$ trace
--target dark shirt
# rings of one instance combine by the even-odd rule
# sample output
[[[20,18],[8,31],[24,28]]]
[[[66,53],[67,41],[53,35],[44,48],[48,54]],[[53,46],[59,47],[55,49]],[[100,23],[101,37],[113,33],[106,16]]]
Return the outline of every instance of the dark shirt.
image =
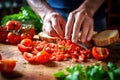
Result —
[[[59,13],[67,20],[67,18],[70,12],[76,9],[82,4],[84,0],[47,0],[47,2],[55,11]],[[105,9],[105,4],[103,4],[97,11],[94,16],[94,19],[97,20],[105,17],[106,16]]]

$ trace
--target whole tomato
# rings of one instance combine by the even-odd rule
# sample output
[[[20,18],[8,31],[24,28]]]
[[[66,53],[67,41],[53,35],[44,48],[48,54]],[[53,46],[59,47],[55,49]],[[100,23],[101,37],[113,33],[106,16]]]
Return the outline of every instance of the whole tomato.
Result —
[[[35,29],[31,26],[26,26],[22,27],[22,28],[20,32],[21,32],[21,38],[23,39],[28,38],[29,39],[33,39],[33,37],[35,34]]]
[[[9,31],[10,30],[19,30],[21,27],[21,23],[19,21],[11,20],[7,22],[6,25]]]
[[[21,37],[22,40],[28,38],[29,39],[33,39],[33,36],[29,34],[23,33],[22,32]]]
[[[21,40],[21,38],[20,33],[9,32],[7,36],[7,39],[9,43],[14,44],[18,44]]]
[[[6,43],[7,36],[8,34],[6,26],[5,27],[1,27],[0,30],[0,42],[4,43],[5,41]]]
[[[19,45],[18,43],[18,47],[19,51],[23,52],[21,53],[27,52],[31,52],[33,48],[33,44],[34,45],[32,40],[30,39],[23,39],[20,43]]]
[[[93,57],[99,60],[106,59],[107,58],[109,54],[109,50],[107,48],[99,47],[93,47],[92,49],[92,53]]]
[[[12,72],[16,65],[16,61],[12,59],[8,59],[6,60],[0,60],[0,72]]]

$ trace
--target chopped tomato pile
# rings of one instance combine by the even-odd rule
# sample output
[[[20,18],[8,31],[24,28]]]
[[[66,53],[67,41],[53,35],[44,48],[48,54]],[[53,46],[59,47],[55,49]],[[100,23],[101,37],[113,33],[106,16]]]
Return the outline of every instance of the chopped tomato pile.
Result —
[[[16,65],[16,61],[12,59],[10,59],[2,60],[2,57],[0,53],[0,72],[12,72]]]
[[[11,20],[7,22],[5,26],[1,26],[0,29],[0,43],[3,43],[7,42],[11,44],[18,44],[21,40],[26,38],[33,39],[34,34],[35,36],[35,31],[34,27],[33,27],[29,25],[25,25],[23,26],[19,21]]]
[[[23,39],[19,45],[18,43],[18,47],[19,51],[21,51],[24,57],[28,62],[33,63],[45,63],[49,61],[60,61],[72,59],[72,61],[77,62],[82,62],[89,58],[90,58],[90,50],[86,50],[80,46],[76,45],[78,44],[73,43],[69,40],[62,40],[57,43],[58,44],[53,43],[49,43],[45,41],[33,41],[29,39]]]

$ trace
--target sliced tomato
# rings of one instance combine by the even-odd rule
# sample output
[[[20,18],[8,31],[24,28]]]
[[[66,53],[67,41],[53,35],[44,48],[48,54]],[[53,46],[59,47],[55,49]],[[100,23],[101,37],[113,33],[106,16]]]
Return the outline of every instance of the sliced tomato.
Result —
[[[47,52],[44,50],[42,51],[41,51],[37,54],[36,61],[38,63],[48,63],[46,62],[50,61],[51,54]]]
[[[92,49],[92,53],[93,57],[99,60],[101,60],[107,58],[109,54],[109,50],[107,48],[99,47],[93,47]]]
[[[0,72],[12,72],[16,65],[16,61],[12,59],[7,59],[9,60],[0,60]]]
[[[31,46],[25,46],[22,44],[18,44],[18,50],[22,52],[22,53],[27,52],[31,52],[33,47]]]
[[[27,52],[31,52],[33,48],[33,44],[34,45],[32,40],[30,39],[23,39],[20,43],[19,45],[18,43],[18,50],[22,52],[22,53]]]
[[[35,62],[36,56],[30,53],[26,52],[24,52],[23,56],[25,60],[26,60],[30,63],[35,64],[37,64],[36,60]]]
[[[19,30],[21,27],[21,23],[19,21],[11,20],[7,22],[6,25],[8,28],[8,30]]]

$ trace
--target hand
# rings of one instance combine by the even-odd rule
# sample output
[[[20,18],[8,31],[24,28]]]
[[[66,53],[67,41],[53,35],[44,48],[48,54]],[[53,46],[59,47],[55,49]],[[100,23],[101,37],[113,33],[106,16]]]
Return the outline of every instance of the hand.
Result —
[[[66,39],[70,39],[73,41],[71,42],[77,43],[78,39],[78,35],[81,30],[81,32],[80,41],[83,42],[91,40],[93,32],[93,25],[94,23],[92,17],[91,17],[88,15],[86,10],[84,9],[78,9],[74,11],[69,14],[67,24],[66,22],[65,36]]]
[[[44,21],[43,24],[43,31],[50,36],[55,37],[57,37],[64,38],[65,28],[66,22],[58,13],[54,12],[52,13],[50,13],[45,16],[43,20]]]

